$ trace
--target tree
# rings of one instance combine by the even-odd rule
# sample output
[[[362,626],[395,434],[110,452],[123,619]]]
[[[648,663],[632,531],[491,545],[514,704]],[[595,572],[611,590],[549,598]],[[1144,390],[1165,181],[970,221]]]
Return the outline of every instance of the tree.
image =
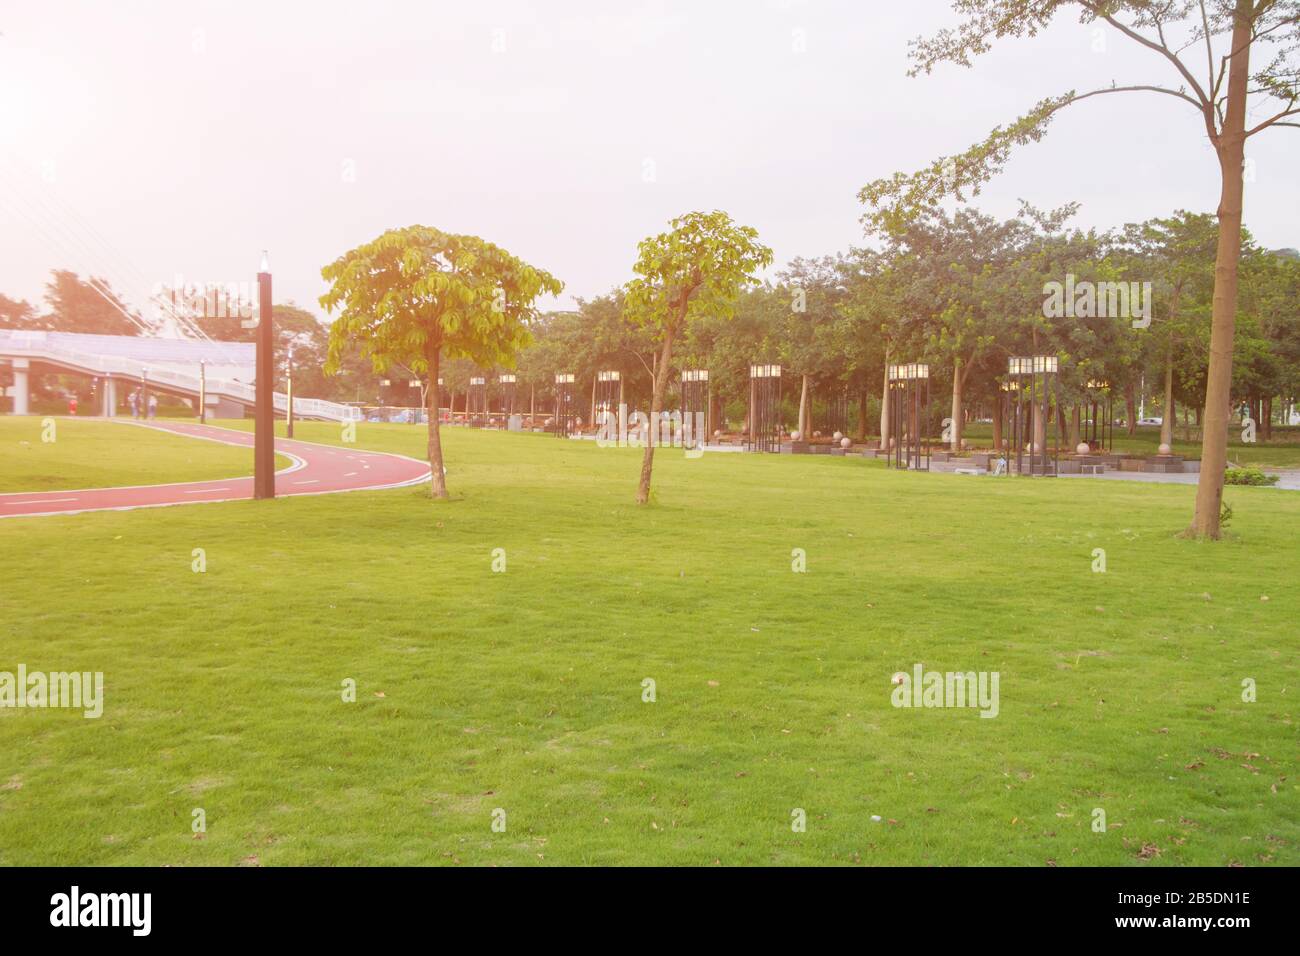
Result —
[[[42,330],[51,328],[50,316],[39,316],[29,302],[23,300],[14,300],[0,293],[0,328],[20,330]]]
[[[627,315],[633,323],[647,327],[660,345],[652,392],[649,435],[645,449],[636,500],[638,504],[648,503],[655,445],[657,440],[663,399],[671,365],[674,343],[685,334],[691,321],[705,313],[727,318],[734,314],[734,302],[741,285],[757,281],[756,271],[772,263],[772,251],[758,242],[755,228],[736,225],[725,212],[715,211],[711,213],[691,212],[670,221],[671,231],[641,240],[634,270],[639,276],[627,283],[625,297]]]
[[[1126,242],[1137,255],[1144,271],[1158,280],[1158,306],[1153,309],[1152,348],[1158,352],[1164,380],[1162,409],[1161,444],[1172,444],[1179,368],[1189,357],[1198,360],[1186,346],[1194,339],[1198,302],[1210,299],[1213,285],[1213,268],[1218,229],[1210,215],[1177,211],[1173,217],[1153,219],[1126,229]]]
[[[356,345],[380,373],[396,362],[428,376],[428,455],[431,466],[433,498],[447,498],[439,428],[439,370],[442,357],[470,359],[484,368],[499,364],[512,366],[519,350],[529,342],[529,325],[536,317],[535,300],[544,293],[558,294],[564,286],[553,275],[526,263],[493,244],[475,236],[448,234],[434,228],[419,225],[387,231],[370,243],[355,248],[321,270],[331,287],[319,300],[326,311],[341,310],[330,330],[327,372],[335,372],[349,348]]]
[[[94,277],[84,281],[74,272],[67,270],[53,270],[51,280],[46,286],[46,300],[50,307],[48,328],[64,332],[123,335],[138,335],[144,326],[143,320],[128,307],[106,280]]]
[[[865,217],[872,228],[891,229],[945,196],[974,194],[1005,166],[1013,147],[1040,140],[1057,112],[1089,97],[1118,92],[1154,92],[1194,108],[1220,163],[1220,200],[1210,354],[1205,397],[1203,448],[1195,511],[1188,534],[1218,539],[1226,457],[1242,218],[1244,146],[1247,139],[1273,126],[1300,126],[1289,118],[1300,114],[1300,4],[1294,0],[958,0],[954,6],[968,17],[957,27],[912,42],[913,76],[946,62],[969,66],[973,57],[987,52],[996,38],[1036,36],[1061,10],[1076,9],[1082,23],[1105,22],[1130,41],[1160,57],[1177,74],[1177,88],[1153,84],[1107,86],[1083,93],[1072,91],[1042,100],[1027,114],[1006,127],[996,127],[987,138],[955,157],[943,157],[913,175],[899,174],[867,184],[858,196],[874,209]],[[1247,129],[1247,108],[1250,95],[1274,102],[1267,117]],[[1253,73],[1249,61],[1254,48],[1275,43],[1278,51]],[[1203,48],[1205,73],[1198,79],[1183,54]]]

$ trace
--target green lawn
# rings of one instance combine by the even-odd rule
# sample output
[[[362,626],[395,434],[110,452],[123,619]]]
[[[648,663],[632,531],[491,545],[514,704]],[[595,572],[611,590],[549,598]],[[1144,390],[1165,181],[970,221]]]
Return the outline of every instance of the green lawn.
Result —
[[[53,418],[53,432],[48,431],[43,418],[34,416],[0,416],[0,492],[65,490],[241,477],[252,474],[252,450],[173,435],[123,422],[111,423],[81,418]],[[280,456],[276,467],[286,467],[290,461]]]
[[[0,669],[104,671],[105,716],[91,721],[72,711],[0,710],[0,864],[823,864],[1300,864],[1300,778],[1297,749],[1300,494],[1265,488],[1230,488],[1232,538],[1214,545],[1181,540],[1195,489],[1142,483],[900,474],[859,458],[659,453],[652,508],[632,505],[640,454],[542,436],[446,430],[451,502],[432,504],[424,488],[0,522]],[[891,676],[918,663],[938,671],[999,671],[1001,713],[891,707]],[[419,426],[360,425],[360,446],[420,455],[425,433]],[[337,442],[337,426],[299,424],[299,437]],[[193,809],[206,811],[204,839],[190,833]],[[192,548],[206,549],[207,573],[191,572]],[[808,573],[791,572],[793,548],[806,549]],[[1092,573],[1093,548],[1106,549],[1108,572]],[[1241,701],[1243,679],[1257,680],[1258,702]],[[791,832],[793,809],[807,811],[807,833]],[[1091,831],[1094,807],[1106,810],[1108,832]],[[341,701],[343,679],[356,679],[357,702]],[[0,476],[15,483],[13,455],[3,456]],[[657,701],[642,702],[643,679],[656,681]],[[494,808],[506,810],[506,832],[491,830]],[[499,547],[508,567],[491,571]]]

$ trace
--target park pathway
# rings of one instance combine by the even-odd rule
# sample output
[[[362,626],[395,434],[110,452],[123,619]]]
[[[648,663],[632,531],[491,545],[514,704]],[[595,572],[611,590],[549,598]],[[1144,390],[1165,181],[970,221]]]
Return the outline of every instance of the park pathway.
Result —
[[[430,478],[429,463],[396,454],[358,450],[276,437],[275,451],[291,459],[292,464],[276,473],[276,496],[308,495],[402,487],[420,483]],[[63,491],[0,493],[0,518],[49,515],[250,499],[253,493],[252,476],[217,480]],[[150,423],[123,423],[124,427],[148,427],[194,438],[251,448],[255,439],[252,433],[192,423],[155,421]]]

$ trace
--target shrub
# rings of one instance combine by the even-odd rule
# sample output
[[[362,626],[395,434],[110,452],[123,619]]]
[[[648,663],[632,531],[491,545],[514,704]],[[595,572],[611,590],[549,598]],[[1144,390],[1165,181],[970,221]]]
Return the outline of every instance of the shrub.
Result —
[[[1278,482],[1280,476],[1265,474],[1256,466],[1241,468],[1228,468],[1225,473],[1225,484],[1232,485],[1259,486],[1271,486]]]

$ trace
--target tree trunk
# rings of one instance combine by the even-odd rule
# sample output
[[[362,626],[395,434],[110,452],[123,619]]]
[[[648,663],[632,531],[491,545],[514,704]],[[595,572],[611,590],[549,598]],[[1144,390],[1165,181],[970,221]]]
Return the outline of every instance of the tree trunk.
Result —
[[[883,381],[881,407],[880,432],[881,436],[881,450],[887,451],[892,437],[890,433],[890,417],[891,413],[890,402],[890,394],[888,372],[888,359],[886,355],[886,363],[882,374]]]
[[[429,368],[428,405],[428,437],[427,450],[431,471],[431,496],[436,499],[444,499],[448,498],[440,439],[439,420],[439,394],[438,379],[440,360],[440,346],[435,346],[427,351],[427,360]]]
[[[1193,521],[1189,529],[1190,535],[1218,539],[1227,453],[1227,439],[1241,236],[1245,123],[1253,8],[1253,0],[1236,0],[1226,107],[1223,128],[1216,145],[1221,171],[1221,197],[1218,209],[1219,231],[1216,257],[1209,367],[1207,377],[1202,454]]]
[[[1172,446],[1173,440],[1173,417],[1175,409],[1173,387],[1173,339],[1171,334],[1166,363],[1164,393],[1164,410],[1161,427],[1160,442]]]
[[[804,441],[811,439],[809,401],[809,379],[805,373],[802,377],[801,392],[798,413],[798,428]]]
[[[1072,408],[1067,435],[1067,452],[1074,452],[1081,442],[1081,412],[1079,404],[1074,404]]]
[[[952,389],[951,410],[950,451],[957,453],[960,449],[963,427],[963,404],[964,376],[961,358],[956,358],[954,364],[954,376]]]
[[[868,406],[867,393],[865,387],[858,392],[858,417],[857,426],[855,434],[855,440],[861,442],[865,442],[867,431],[867,426],[866,422],[868,410]]]
[[[1000,398],[995,406],[995,410],[992,421],[992,435],[993,447],[995,452],[1001,453],[1003,449],[1003,439],[1002,428],[1003,424],[1001,400]]]
[[[1130,437],[1136,435],[1137,429],[1137,404],[1134,384],[1130,382],[1126,387],[1125,399],[1126,413],[1126,427],[1127,433]]]
[[[1160,442],[1172,446],[1173,438],[1173,416],[1175,409],[1175,403],[1173,391],[1173,368],[1176,343],[1176,337],[1171,324],[1177,320],[1183,280],[1179,280],[1174,286],[1171,298],[1169,321],[1171,325],[1168,337],[1166,360],[1165,390]]]
[[[536,404],[535,385],[530,385],[530,427],[535,427],[536,411]]]
[[[637,505],[648,504],[649,498],[654,452],[660,432],[660,414],[671,361],[673,338],[673,326],[669,325],[665,330],[661,355],[656,367],[652,392],[649,433],[644,451],[641,473],[636,498]],[[683,305],[681,313],[684,319],[686,309]]]

